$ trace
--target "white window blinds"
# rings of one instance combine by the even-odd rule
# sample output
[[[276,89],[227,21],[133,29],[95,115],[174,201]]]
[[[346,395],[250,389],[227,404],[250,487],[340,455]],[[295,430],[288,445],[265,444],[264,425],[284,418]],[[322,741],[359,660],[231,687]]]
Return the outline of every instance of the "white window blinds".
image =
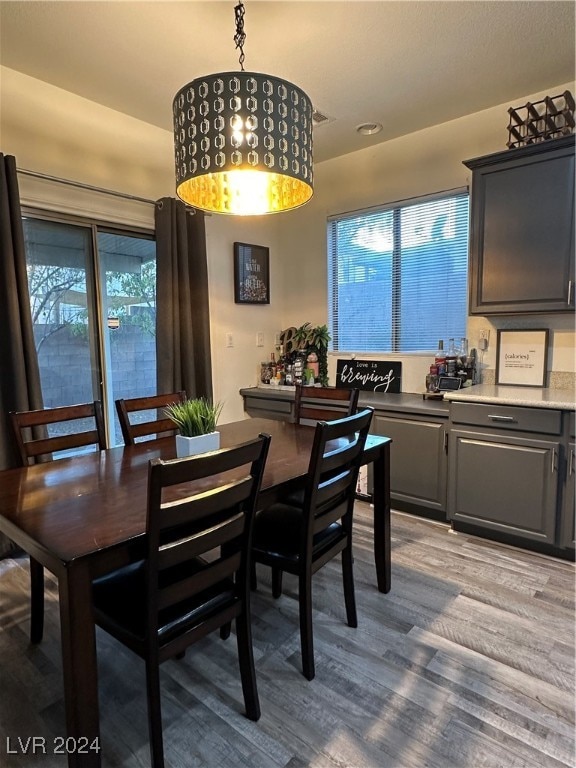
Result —
[[[437,349],[438,339],[466,337],[468,245],[468,191],[458,191],[380,210],[373,210],[332,218],[328,223],[329,318],[333,350],[352,352],[429,352]]]

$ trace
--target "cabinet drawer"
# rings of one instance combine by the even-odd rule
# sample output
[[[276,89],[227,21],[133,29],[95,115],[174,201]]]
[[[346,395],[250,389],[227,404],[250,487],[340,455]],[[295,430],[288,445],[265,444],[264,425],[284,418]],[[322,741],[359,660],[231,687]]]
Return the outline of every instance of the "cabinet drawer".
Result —
[[[272,400],[272,399],[247,396],[245,399],[245,410],[271,411],[280,414],[290,414],[292,409],[292,402],[287,400]]]
[[[558,410],[525,407],[462,403],[451,403],[451,421],[456,424],[467,424],[493,428],[551,434],[557,435],[561,434],[562,412]]]

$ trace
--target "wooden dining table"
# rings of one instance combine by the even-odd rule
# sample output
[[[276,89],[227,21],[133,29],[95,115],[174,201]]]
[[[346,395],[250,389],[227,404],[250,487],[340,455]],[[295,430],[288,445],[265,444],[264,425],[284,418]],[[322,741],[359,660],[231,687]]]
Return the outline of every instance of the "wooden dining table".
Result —
[[[172,436],[151,441],[0,472],[0,530],[58,578],[68,766],[97,766],[101,765],[96,639],[92,600],[92,582],[94,578],[142,557],[145,551],[148,464],[152,458],[175,459],[175,441]],[[222,447],[232,446],[254,438],[261,432],[270,434],[272,438],[258,505],[263,508],[304,485],[315,428],[285,422],[254,418],[219,426]],[[378,591],[390,591],[390,438],[368,435],[362,463],[374,463],[374,553]]]

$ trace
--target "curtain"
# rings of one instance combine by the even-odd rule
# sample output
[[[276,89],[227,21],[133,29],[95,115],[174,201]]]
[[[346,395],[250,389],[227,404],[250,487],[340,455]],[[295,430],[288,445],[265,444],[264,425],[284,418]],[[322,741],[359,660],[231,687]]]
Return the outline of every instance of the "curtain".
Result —
[[[157,257],[157,295],[156,299],[157,319],[157,385],[159,393],[185,390],[189,397],[205,397],[212,399],[212,384],[207,260],[204,213],[188,211],[183,203],[172,198],[163,198],[156,203],[155,214]]]
[[[7,415],[10,410],[29,410],[43,407],[38,361],[35,346],[29,300],[24,239],[15,158],[0,154],[0,382],[0,470],[16,466],[18,462],[13,447]],[[6,554],[11,548],[9,540],[0,533],[0,557]]]

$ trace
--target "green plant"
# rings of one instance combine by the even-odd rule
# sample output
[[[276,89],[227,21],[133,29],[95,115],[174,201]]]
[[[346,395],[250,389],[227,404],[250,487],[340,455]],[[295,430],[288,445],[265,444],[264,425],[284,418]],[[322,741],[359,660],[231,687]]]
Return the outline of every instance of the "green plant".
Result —
[[[308,322],[297,328],[294,334],[294,340],[297,344],[299,349],[305,350],[307,354],[313,351],[317,353],[319,365],[319,379],[322,386],[328,386],[328,371],[327,352],[329,343],[331,338],[326,324],[319,326],[313,326]]]
[[[210,433],[215,431],[218,419],[223,407],[221,403],[212,404],[207,398],[201,397],[202,398],[189,399],[181,403],[174,403],[166,406],[165,410],[166,414],[178,427],[181,435],[188,437],[193,437]]]

